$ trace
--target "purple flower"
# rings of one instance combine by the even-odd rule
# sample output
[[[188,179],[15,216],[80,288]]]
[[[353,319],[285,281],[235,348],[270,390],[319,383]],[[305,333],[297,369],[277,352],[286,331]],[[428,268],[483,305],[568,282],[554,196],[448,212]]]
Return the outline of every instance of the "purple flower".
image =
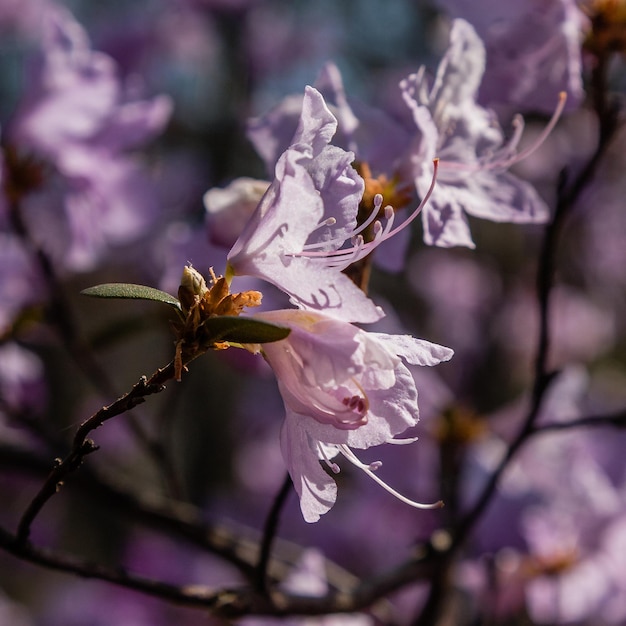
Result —
[[[430,506],[416,503],[395,492],[375,474],[381,462],[365,465],[353,454],[352,447],[363,449],[386,443],[409,443],[414,439],[397,440],[393,438],[418,422],[417,392],[413,378],[401,359],[413,365],[433,365],[451,358],[453,350],[408,336],[368,333],[352,325],[316,312],[293,310],[282,310],[256,314],[255,318],[292,328],[289,337],[281,341],[263,345],[262,352],[275,373],[286,410],[286,416],[281,433],[281,449],[300,500],[301,510],[306,521],[315,522],[332,507],[336,499],[337,485],[320,464],[321,460],[332,472],[339,473],[339,466],[330,459],[340,453],[386,489],[411,506],[422,508]]]
[[[0,334],[7,333],[15,318],[24,307],[40,302],[46,298],[47,294],[44,283],[27,251],[18,237],[6,232],[0,232]]]
[[[620,601],[626,578],[624,566],[624,543],[626,539],[626,519],[623,505],[624,475],[610,476],[612,451],[624,446],[624,437],[617,431],[590,431],[574,428],[561,432],[538,434],[528,441],[506,470],[497,495],[475,533],[476,545],[495,555],[493,564],[483,582],[492,611],[519,611],[523,602],[535,623],[586,623],[595,619],[607,624],[622,624],[626,615],[626,604]],[[575,367],[563,371],[555,381],[544,399],[538,424],[567,423],[584,415],[583,407],[587,400],[588,375],[582,368]],[[465,479],[464,495],[486,481],[506,450],[505,442],[493,436],[481,440],[469,452],[468,460],[473,464]],[[501,431],[518,430],[522,412],[527,411],[528,401],[526,397],[508,417],[492,415],[490,421]],[[504,417],[507,423],[497,425]]]
[[[306,87],[299,125],[290,145],[278,160],[275,170],[275,177],[228,256],[228,274],[257,276],[271,282],[289,295],[292,302],[303,309],[320,311],[348,322],[376,322],[384,313],[342,273],[345,268],[367,255],[380,244],[394,236],[416,217],[433,190],[434,176],[421,204],[402,224],[394,227],[394,213],[391,207],[384,208],[385,226],[377,219],[382,206],[382,196],[376,195],[374,209],[366,220],[357,226],[356,219],[365,184],[351,164],[355,154],[329,144],[338,124],[317,89]],[[374,233],[373,240],[365,242],[361,233],[371,225]]]
[[[555,113],[544,131],[530,147],[518,152],[517,147],[523,132],[523,119],[518,116],[513,120],[514,134],[507,142],[493,112],[475,102],[485,69],[485,47],[469,23],[456,19],[452,26],[450,47],[439,66],[433,85],[429,87],[424,67],[400,82],[401,93],[412,117],[407,128],[384,112],[348,99],[338,69],[330,63],[324,67],[315,84],[327,100],[339,123],[336,143],[354,152],[359,161],[367,164],[375,175],[402,182],[411,181],[423,201],[422,219],[426,244],[446,247],[459,245],[474,247],[465,214],[500,222],[537,223],[546,221],[549,209],[530,184],[507,172],[510,166],[528,156],[543,142],[554,126],[564,106],[563,96],[554,100]],[[248,135],[269,167],[275,163],[280,150],[284,149],[293,130],[300,98],[291,95],[268,114],[249,123]],[[423,202],[432,191],[432,161],[440,158],[437,184],[428,203]],[[403,248],[395,238],[395,249]]]
[[[334,63],[328,62],[321,69],[313,85],[322,95],[329,109],[338,122],[337,131],[333,139],[334,144],[353,152],[358,161],[367,163],[375,174],[385,174],[391,177],[396,172],[402,156],[411,143],[411,135],[409,129],[384,111],[349,97],[345,90],[341,73]],[[286,97],[275,107],[262,116],[250,119],[247,126],[247,135],[269,171],[273,170],[278,159],[292,142],[293,135],[297,127],[302,107],[302,95],[294,94]]]
[[[294,303],[303,308],[323,311],[349,321],[374,322],[384,314],[339,270],[351,263],[353,258],[350,252],[334,254],[353,235],[358,207],[364,188],[363,181],[352,167],[353,154],[328,144],[335,132],[337,123],[317,91],[309,87],[305,92],[300,123],[291,145],[283,154],[276,165],[275,178],[228,256],[230,271],[235,274],[261,277],[288,293]]]
[[[294,567],[289,573],[281,585],[285,592],[302,596],[321,597],[327,594],[329,590],[326,573],[326,562],[322,553],[315,549],[309,548],[302,555]],[[294,617],[285,619],[275,618],[253,617],[246,618],[238,622],[239,626],[373,626],[374,620],[370,615],[358,613],[350,614],[332,614],[316,617]]]
[[[91,50],[87,34],[66,9],[52,5],[45,9],[42,21],[41,46],[42,58],[38,71],[31,82],[33,86],[10,129],[10,140],[22,151],[27,148],[38,157],[51,163],[60,176],[70,242],[64,241],[57,246],[63,254],[66,265],[74,269],[88,269],[109,245],[129,242],[141,235],[150,224],[157,204],[155,195],[146,175],[135,160],[125,154],[162,130],[171,113],[171,102],[165,95],[149,100],[139,100],[121,86],[112,58]]]
[[[517,2],[502,2],[498,0],[438,0],[440,4],[454,17],[466,19],[471,23],[485,44],[487,53],[485,77],[480,87],[479,101],[488,105],[509,104],[527,111],[551,112],[560,92],[565,91],[568,95],[568,109],[578,106],[583,98],[581,50],[582,33],[585,17],[574,0],[529,0]]]
[[[470,24],[459,19],[453,22],[449,47],[439,66],[432,87],[428,84],[424,68],[400,82],[404,99],[411,112],[418,131],[413,145],[405,158],[419,194],[423,196],[428,192],[431,176],[430,169],[423,166],[436,156],[440,158],[438,182],[431,199],[422,212],[425,243],[445,247],[460,245],[475,248],[465,214],[498,222],[541,223],[548,219],[548,208],[532,186],[506,171],[511,165],[527,156],[540,145],[556,123],[564,104],[562,97],[551,121],[534,145],[517,154],[517,146],[523,132],[523,120],[519,116],[514,119],[515,132],[507,143],[493,113],[475,102],[485,67],[484,45]]]

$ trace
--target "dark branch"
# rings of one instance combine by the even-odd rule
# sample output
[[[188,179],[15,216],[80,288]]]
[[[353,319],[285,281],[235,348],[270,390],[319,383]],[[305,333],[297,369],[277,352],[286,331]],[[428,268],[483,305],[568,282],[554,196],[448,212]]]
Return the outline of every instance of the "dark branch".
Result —
[[[558,241],[566,219],[576,204],[581,192],[591,181],[618,128],[617,112],[600,119],[600,130],[597,148],[587,163],[570,185],[566,185],[565,176],[560,180],[556,207],[552,220],[547,226],[539,261],[537,275],[537,293],[540,319],[540,323],[534,372],[534,380],[531,405],[519,431],[510,444],[507,451],[474,504],[461,521],[456,530],[452,547],[456,549],[463,544],[468,535],[491,501],[500,479],[510,462],[532,433],[546,392],[556,373],[548,370],[548,362],[550,343],[550,299],[555,279]]]
[[[97,445],[87,436],[94,430],[113,417],[130,410],[144,401],[146,396],[162,391],[164,383],[174,377],[174,367],[173,362],[164,368],[156,371],[149,380],[144,377],[127,393],[110,405],[102,408],[81,424],[74,438],[72,449],[64,459],[56,459],[55,464],[44,484],[26,510],[19,524],[17,535],[18,541],[27,541],[32,523],[48,500],[57,492],[62,485],[63,480],[80,466],[87,455],[97,450]]]
[[[274,592],[268,597],[249,587],[232,588],[217,591],[196,584],[178,585],[148,578],[119,567],[111,568],[90,561],[77,558],[58,551],[42,548],[23,541],[0,527],[0,547],[18,558],[55,570],[104,581],[185,606],[208,609],[214,614],[228,619],[252,615],[283,616],[290,615],[319,615],[360,611],[366,609],[388,594],[418,580],[428,579],[433,571],[435,553],[428,551],[385,574],[362,583],[350,591],[333,592],[321,597],[298,596],[282,592]]]
[[[273,503],[265,523],[260,550],[259,560],[257,570],[256,581],[257,589],[262,593],[267,593],[268,589],[268,583],[267,576],[271,553],[272,548],[278,529],[280,514],[285,504],[292,487],[291,477],[288,473]]]
[[[557,422],[540,425],[535,427],[532,434],[540,434],[580,428],[604,428],[608,427],[621,428],[626,428],[626,410],[612,414],[604,415],[595,415],[587,416],[566,422]]]

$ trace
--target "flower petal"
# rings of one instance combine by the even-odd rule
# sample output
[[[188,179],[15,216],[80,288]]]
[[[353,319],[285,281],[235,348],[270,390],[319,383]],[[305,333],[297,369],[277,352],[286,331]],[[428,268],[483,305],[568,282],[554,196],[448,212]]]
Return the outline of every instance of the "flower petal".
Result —
[[[322,468],[314,445],[306,431],[301,425],[301,417],[286,407],[286,417],[281,430],[281,450],[295,489],[300,499],[300,506],[305,522],[314,523],[334,505],[337,495],[337,487],[334,481]]]

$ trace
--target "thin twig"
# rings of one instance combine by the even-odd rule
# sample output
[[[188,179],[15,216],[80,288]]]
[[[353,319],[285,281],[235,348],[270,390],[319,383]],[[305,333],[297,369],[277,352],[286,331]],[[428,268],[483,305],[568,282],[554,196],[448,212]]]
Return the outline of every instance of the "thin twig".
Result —
[[[55,464],[44,484],[40,490],[27,508],[19,523],[17,536],[18,540],[24,542],[28,539],[32,523],[48,500],[55,494],[62,485],[62,481],[79,467],[87,455],[97,450],[97,445],[87,436],[94,430],[113,417],[126,412],[145,401],[146,396],[162,391],[164,383],[174,377],[174,365],[172,361],[167,367],[157,370],[148,380],[144,375],[132,389],[110,405],[102,408],[82,423],[75,435],[71,451],[63,460],[56,459]]]
[[[108,374],[101,366],[90,349],[79,336],[73,310],[66,293],[65,288],[59,278],[53,262],[46,250],[32,237],[29,227],[22,214],[21,200],[23,193],[9,193],[9,216],[14,230],[34,256],[47,286],[49,299],[48,306],[50,320],[60,334],[67,351],[97,390],[107,398],[119,396]],[[169,451],[163,442],[150,437],[141,423],[135,416],[131,415],[128,420],[128,425],[134,435],[154,462],[157,469],[162,475],[164,485],[172,491],[175,496],[178,483]],[[9,176],[19,176],[18,172],[9,169]],[[19,167],[19,163],[9,159],[14,169]]]
[[[265,523],[263,532],[257,569],[256,582],[257,589],[262,593],[267,593],[268,589],[268,583],[267,576],[272,547],[278,530],[280,515],[285,504],[292,487],[291,477],[288,473],[273,503]]]
[[[456,549],[464,542],[467,536],[487,507],[496,489],[500,479],[510,462],[532,433],[546,392],[556,373],[548,371],[548,359],[550,344],[550,298],[554,284],[558,241],[566,218],[574,207],[582,191],[591,181],[617,129],[617,111],[600,119],[600,133],[597,147],[587,164],[568,187],[563,179],[560,184],[556,208],[552,221],[547,226],[538,267],[537,283],[540,324],[531,405],[518,433],[511,442],[505,454],[475,502],[460,522],[455,532],[452,548]]]
[[[360,611],[373,605],[376,601],[416,580],[427,580],[432,574],[433,569],[432,553],[425,553],[422,557],[410,561],[381,576],[365,581],[351,590],[343,592],[332,592],[320,597],[302,596],[274,590],[269,597],[253,588],[244,586],[216,591],[197,584],[176,585],[138,575],[119,567],[112,568],[54,550],[38,547],[28,542],[23,542],[4,529],[0,528],[0,547],[18,558],[52,569],[69,573],[83,577],[101,580],[155,597],[186,606],[209,609],[213,614],[228,618],[256,615],[278,616],[295,615],[319,615]]]
[[[557,432],[582,428],[604,428],[608,427],[621,428],[626,428],[626,409],[613,414],[584,416],[580,418],[565,422],[556,422],[540,425],[535,427],[531,434],[536,435],[553,432]]]

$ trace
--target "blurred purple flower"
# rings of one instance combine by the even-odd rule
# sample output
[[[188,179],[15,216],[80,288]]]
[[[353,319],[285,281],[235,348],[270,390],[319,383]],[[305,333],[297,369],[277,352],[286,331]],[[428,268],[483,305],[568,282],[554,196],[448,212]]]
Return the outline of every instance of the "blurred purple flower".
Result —
[[[484,596],[485,609],[504,619],[526,607],[535,623],[581,623],[601,617],[606,624],[621,624],[626,614],[626,605],[617,600],[622,594],[626,580],[623,553],[626,524],[623,502],[624,475],[617,482],[607,473],[612,457],[610,444],[599,450],[599,442],[589,431],[573,430],[535,435],[515,457],[502,478],[499,491],[488,512],[477,528],[476,547],[483,556],[482,566],[477,562],[465,569],[465,583]],[[546,397],[537,424],[566,423],[581,416],[589,377],[580,367],[565,369],[555,381]],[[506,443],[495,435],[482,440],[470,450],[463,492],[466,497],[483,485],[506,451]],[[528,400],[524,399],[509,415],[504,425],[500,424],[503,416],[492,416],[495,430],[505,432],[517,430],[523,415],[527,410]],[[481,571],[485,566],[484,553],[494,553],[491,572]],[[602,438],[605,443],[615,440],[615,434]]]
[[[315,522],[334,505],[337,493],[336,485],[320,464],[322,460],[332,472],[339,473],[339,466],[330,460],[339,453],[404,502],[419,508],[429,508],[402,497],[379,479],[375,472],[381,466],[379,462],[364,465],[352,452],[351,447],[363,449],[386,443],[408,443],[414,440],[395,440],[394,436],[416,424],[418,419],[417,392],[414,381],[402,358],[411,364],[431,366],[451,358],[453,350],[405,335],[389,335],[365,332],[350,324],[313,312],[294,310],[285,310],[256,314],[255,318],[292,328],[288,339],[263,345],[262,352],[276,375],[286,411],[281,434],[282,452],[300,500],[301,510],[306,521]]]
[[[89,269],[110,245],[127,243],[142,234],[154,218],[157,200],[148,178],[136,160],[125,154],[161,131],[169,118],[172,106],[169,98],[162,96],[149,100],[139,100],[120,84],[113,60],[104,54],[92,51],[85,31],[64,8],[51,5],[43,13],[41,39],[42,61],[31,83],[32,87],[11,125],[9,139],[21,151],[28,149],[38,157],[52,163],[61,178],[64,197],[65,218],[68,222],[70,241],[56,242],[57,251],[62,251],[65,264],[72,269]],[[46,241],[47,232],[36,233]]]
[[[23,308],[44,300],[46,296],[46,292],[43,282],[22,242],[15,236],[8,233],[0,232],[0,334],[7,333],[15,318]]]
[[[15,412],[26,411],[41,411],[45,405],[45,390],[43,365],[38,356],[14,343],[5,343],[0,348],[0,389],[3,406]]]
[[[464,19],[471,23],[485,44],[487,54],[485,76],[480,87],[479,101],[487,105],[506,104],[525,111],[552,112],[560,91],[568,93],[568,108],[575,108],[579,105],[583,97],[581,52],[585,17],[574,0],[529,0],[517,2],[502,2],[498,0],[438,0],[439,4],[450,12],[452,17]]]
[[[0,5],[0,30],[5,28],[9,31],[17,31],[25,34],[32,35],[38,32],[40,25],[42,11],[44,11],[50,4],[50,0],[4,0]]]
[[[418,192],[422,197],[426,194],[431,178],[430,167],[425,167],[435,156],[440,158],[438,181],[431,199],[422,212],[425,243],[442,247],[461,246],[474,247],[465,213],[480,218],[498,222],[541,223],[548,219],[548,208],[532,186],[506,171],[511,165],[527,156],[541,144],[559,117],[563,103],[561,99],[551,121],[536,142],[521,153],[517,153],[517,145],[523,132],[523,120],[519,116],[514,119],[515,132],[507,143],[493,113],[476,103],[476,96],[484,73],[485,61],[484,45],[470,24],[459,19],[453,22],[448,49],[439,66],[433,83],[430,87],[423,68],[400,82],[404,99],[411,112],[418,131],[414,143],[405,158]]]
[[[323,554],[314,549],[310,548],[304,551],[297,564],[280,585],[284,591],[301,596],[321,597],[327,594],[329,590],[326,575],[326,562]],[[366,614],[354,614],[332,614],[316,617],[294,617],[286,619],[266,618],[245,618],[237,623],[241,626],[373,626],[374,619]]]

